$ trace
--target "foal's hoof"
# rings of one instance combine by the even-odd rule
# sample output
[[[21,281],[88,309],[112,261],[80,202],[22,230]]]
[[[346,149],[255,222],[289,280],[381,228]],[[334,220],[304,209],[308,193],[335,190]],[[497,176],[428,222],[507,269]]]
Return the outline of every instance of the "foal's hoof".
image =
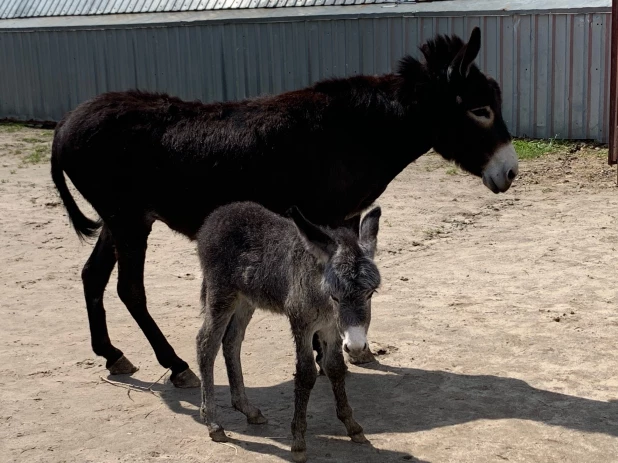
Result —
[[[268,422],[268,420],[264,417],[260,411],[258,411],[257,415],[253,416],[248,416],[246,421],[250,424],[256,424],[256,425],[269,423]]]
[[[200,380],[189,368],[184,371],[180,373],[175,376],[172,376],[171,381],[174,386],[178,388],[196,388],[201,386]]]
[[[224,431],[223,427],[219,426],[221,425],[212,425],[208,426],[209,430],[209,435],[214,442],[219,442],[219,443],[228,441],[228,438]]]
[[[351,364],[355,365],[371,363],[371,362],[375,361],[375,358],[372,352],[368,349],[364,351],[364,352],[357,356],[353,357],[350,355],[348,355],[348,359]]]
[[[362,432],[355,434],[350,436],[350,437],[353,442],[362,444],[367,443],[369,442],[367,438],[365,437],[363,432]]]
[[[292,451],[292,457],[294,462],[297,463],[306,463],[307,460],[306,451]]]
[[[137,372],[139,368],[134,366],[123,354],[115,363],[108,367],[108,371],[109,371],[111,375],[130,374]]]

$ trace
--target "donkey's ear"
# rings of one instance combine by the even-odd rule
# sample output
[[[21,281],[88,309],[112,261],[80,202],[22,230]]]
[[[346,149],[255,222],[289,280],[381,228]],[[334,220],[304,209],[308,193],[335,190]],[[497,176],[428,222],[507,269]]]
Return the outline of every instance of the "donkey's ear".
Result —
[[[327,263],[334,254],[337,248],[336,242],[326,233],[305,218],[296,206],[292,206],[287,212],[287,215],[292,218],[297,228],[302,241],[307,251],[314,255],[320,262]]]
[[[478,55],[481,47],[481,32],[479,27],[475,27],[472,31],[468,42],[465,48],[465,53],[462,61],[460,65],[460,74],[465,77],[467,77],[471,66]]]
[[[381,208],[378,206],[373,209],[363,217],[360,227],[360,244],[368,253],[373,260],[377,246],[377,237],[379,229],[379,220],[381,216]]]
[[[448,69],[447,75],[450,81],[454,72],[458,72],[459,75],[464,78],[468,76],[470,69],[480,50],[481,44],[481,35],[480,28],[476,27],[472,30],[469,40],[467,44],[463,46],[451,63]]]

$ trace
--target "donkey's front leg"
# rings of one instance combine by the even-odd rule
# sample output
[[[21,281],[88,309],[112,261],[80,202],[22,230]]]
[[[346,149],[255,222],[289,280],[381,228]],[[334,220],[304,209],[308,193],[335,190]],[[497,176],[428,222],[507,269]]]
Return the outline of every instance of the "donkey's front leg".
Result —
[[[197,353],[199,366],[202,379],[201,383],[202,401],[200,409],[200,415],[208,428],[210,437],[216,442],[223,442],[227,441],[227,437],[222,426],[218,424],[214,391],[214,362],[227,326],[233,313],[228,307],[217,307],[210,305],[205,308],[205,320],[197,336]]]
[[[291,450],[294,461],[298,463],[302,463],[306,462],[306,445],[304,436],[307,428],[306,417],[307,407],[311,391],[317,378],[317,372],[315,362],[313,357],[312,342],[313,333],[301,332],[296,332],[293,327],[296,349],[296,354],[297,358],[295,380],[295,406],[294,415],[291,427],[293,439]]]
[[[363,432],[363,428],[354,419],[352,409],[349,404],[345,388],[345,379],[346,367],[342,352],[342,342],[340,337],[337,332],[327,333],[319,333],[324,340],[324,362],[326,374],[331,383],[336,402],[336,412],[339,419],[346,427],[347,433],[353,442],[360,443],[364,443],[368,442]]]

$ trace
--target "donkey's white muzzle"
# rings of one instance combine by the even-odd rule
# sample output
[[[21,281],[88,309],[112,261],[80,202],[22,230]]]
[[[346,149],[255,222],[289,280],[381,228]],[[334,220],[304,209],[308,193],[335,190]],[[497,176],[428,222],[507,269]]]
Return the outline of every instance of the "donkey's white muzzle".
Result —
[[[512,143],[509,143],[500,147],[494,154],[482,173],[483,184],[490,189],[493,193],[507,192],[518,173],[518,158]]]
[[[359,354],[368,348],[366,333],[365,327],[360,326],[353,326],[344,331],[343,347],[344,351],[348,353],[353,356]]]

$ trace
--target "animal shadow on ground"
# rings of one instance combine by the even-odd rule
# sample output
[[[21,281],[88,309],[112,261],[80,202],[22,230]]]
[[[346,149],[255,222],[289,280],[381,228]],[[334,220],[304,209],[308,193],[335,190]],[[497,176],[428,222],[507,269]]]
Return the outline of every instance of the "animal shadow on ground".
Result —
[[[585,432],[618,436],[618,400],[604,402],[537,389],[521,380],[488,375],[468,375],[390,366],[375,362],[364,366],[364,373],[348,373],[346,380],[347,392],[356,417],[371,441],[378,442],[380,433],[411,433],[478,420],[497,419],[511,419],[528,420]],[[247,395],[254,405],[260,408],[269,421],[266,425],[249,425],[242,414],[231,408],[228,385],[215,386],[220,421],[225,428],[234,434],[231,442],[253,452],[271,454],[292,461],[288,446],[291,442],[290,424],[294,405],[294,383],[290,381],[267,387],[247,387]],[[308,457],[312,461],[339,461],[349,457],[352,451],[355,461],[422,461],[406,453],[376,449],[370,445],[361,445],[350,442],[335,414],[334,400],[327,378],[320,376],[313,390],[309,404],[307,438]],[[200,389],[177,389],[169,384],[157,385],[163,401],[172,412],[191,415],[199,424]],[[241,441],[238,435],[277,439],[278,445]],[[149,384],[129,377],[124,377],[123,382],[144,387]],[[204,425],[204,439],[209,441],[208,432]]]

